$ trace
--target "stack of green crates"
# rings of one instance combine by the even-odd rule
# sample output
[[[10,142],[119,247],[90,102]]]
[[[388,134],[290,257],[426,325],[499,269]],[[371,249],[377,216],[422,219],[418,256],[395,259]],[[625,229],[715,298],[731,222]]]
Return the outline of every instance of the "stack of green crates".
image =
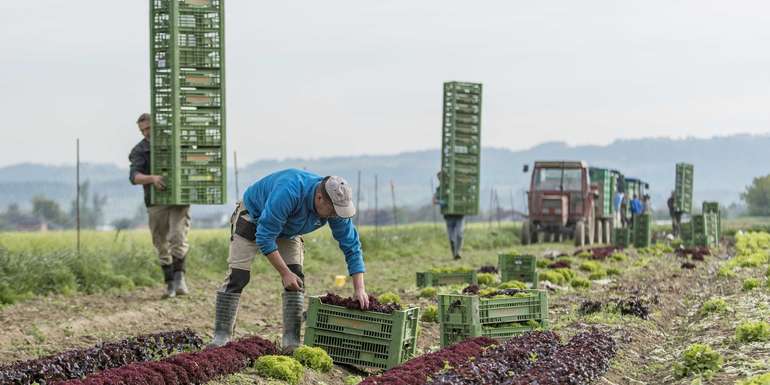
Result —
[[[634,246],[637,248],[643,248],[651,246],[652,242],[652,214],[642,214],[635,216],[633,229],[634,235]]]
[[[481,116],[482,85],[476,83],[454,82],[446,82],[444,86],[441,175],[439,190],[439,197],[442,202],[442,214],[459,215],[477,215],[479,210],[480,178],[480,159],[481,143],[480,138]]]
[[[417,345],[419,312],[419,308],[413,307],[388,314],[376,312],[356,310],[322,303],[319,297],[310,297],[304,341],[304,345],[323,348],[336,363],[384,369],[389,369],[415,356]]]
[[[539,277],[536,270],[537,264],[537,258],[532,255],[521,255],[514,253],[502,253],[498,255],[498,270],[500,273],[502,282],[514,281],[519,281],[527,284],[531,289],[538,289]]]
[[[719,202],[703,202],[702,206],[702,210],[704,214],[710,213],[715,214],[717,219],[716,226],[716,233],[717,243],[721,238],[722,232],[721,211],[720,207]]]
[[[150,141],[151,147],[151,173],[165,177],[166,188],[163,192],[153,188],[151,196],[153,204],[222,204],[226,202],[225,94],[224,47],[224,11],[223,0],[150,0],[151,100],[152,132]]]
[[[631,246],[633,242],[631,229],[626,227],[627,228],[615,228],[614,233],[613,244],[617,247],[626,248]]]
[[[695,246],[710,247],[719,245],[719,233],[718,229],[719,221],[719,214],[715,213],[705,213],[701,215],[694,215],[692,218],[692,242]]]
[[[524,290],[514,296],[495,298],[484,298],[477,295],[439,294],[438,304],[441,340],[441,346],[445,347],[469,338],[483,336],[503,341],[533,330],[548,328],[548,299],[547,292],[540,290]]]
[[[693,229],[692,222],[681,223],[681,227],[680,231],[681,231],[680,237],[682,241],[685,245],[689,247],[693,244]]]
[[[613,178],[610,170],[592,167],[589,170],[591,184],[597,184],[599,187],[599,195],[595,202],[596,211],[596,216],[599,218],[608,218],[613,214],[612,205],[612,192],[613,194],[612,182]]]
[[[682,163],[678,163],[676,167],[675,194],[674,206],[676,210],[685,213],[691,213],[692,211],[693,190],[694,176],[694,167],[692,164]]]
[[[445,272],[425,271],[427,272],[416,272],[416,284],[418,288],[422,288],[432,286],[436,286],[460,284],[477,284],[477,276],[475,271],[471,270],[467,271]]]

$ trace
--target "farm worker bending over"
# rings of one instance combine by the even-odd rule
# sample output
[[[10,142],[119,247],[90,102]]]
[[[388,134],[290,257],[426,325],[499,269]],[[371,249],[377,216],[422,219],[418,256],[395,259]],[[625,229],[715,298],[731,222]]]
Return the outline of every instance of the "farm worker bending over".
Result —
[[[162,297],[166,298],[188,294],[188,290],[185,280],[185,260],[189,247],[187,239],[190,228],[190,205],[152,205],[150,199],[150,185],[154,186],[158,190],[163,191],[166,186],[162,176],[150,174],[150,140],[151,123],[150,114],[143,113],[136,122],[144,138],[133,148],[129,155],[130,165],[129,181],[135,185],[143,185],[144,193],[144,201],[147,208],[149,223],[153,244],[157,250],[166,285],[166,291]]]
[[[283,333],[282,346],[289,351],[300,345],[300,335],[303,318],[303,273],[304,247],[302,235],[312,232],[328,223],[345,257],[348,273],[353,277],[355,297],[364,308],[368,308],[368,296],[365,291],[364,278],[365,269],[358,232],[350,219],[356,212],[352,199],[352,191],[349,185],[343,178],[336,176],[322,177],[313,173],[295,169],[288,169],[268,175],[254,183],[244,192],[243,201],[238,203],[231,217],[231,235],[228,261],[229,272],[224,285],[217,291],[213,346],[222,346],[232,338],[241,292],[250,280],[251,265],[257,253],[261,252],[280,275],[285,290],[282,297],[283,307]]]
[[[464,232],[464,216],[459,214],[445,214],[443,216],[445,220],[450,244],[450,249],[455,260],[461,259],[460,253],[462,249]],[[439,182],[433,197],[433,205],[438,204],[443,209],[446,207],[447,203],[440,199],[440,186],[442,179],[442,171],[436,174]]]

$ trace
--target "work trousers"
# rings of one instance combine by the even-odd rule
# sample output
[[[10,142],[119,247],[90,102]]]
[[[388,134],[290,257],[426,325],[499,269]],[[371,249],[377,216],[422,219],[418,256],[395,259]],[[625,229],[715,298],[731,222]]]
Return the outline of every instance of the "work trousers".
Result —
[[[464,216],[460,215],[443,215],[446,223],[448,236],[450,242],[450,246],[453,256],[460,256],[463,242],[464,226]]]
[[[260,251],[256,241],[256,222],[244,207],[243,203],[239,202],[230,218],[231,234],[228,261],[229,270],[227,278],[223,288],[227,292],[241,292],[250,279],[251,266],[256,256]],[[301,236],[289,238],[278,238],[276,241],[280,255],[287,266],[294,273],[304,280],[302,269],[304,262],[304,242]]]
[[[189,205],[155,205],[147,208],[149,220],[149,227],[151,232],[153,244],[157,251],[161,266],[167,266],[172,264],[174,259],[182,262],[185,258],[189,249],[188,237],[191,221]]]

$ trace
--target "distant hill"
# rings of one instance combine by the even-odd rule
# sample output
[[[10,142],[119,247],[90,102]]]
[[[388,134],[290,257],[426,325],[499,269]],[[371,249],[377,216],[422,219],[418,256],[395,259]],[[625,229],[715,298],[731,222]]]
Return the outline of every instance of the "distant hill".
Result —
[[[482,207],[487,208],[491,187],[497,190],[499,200],[504,207],[514,206],[520,209],[523,205],[523,194],[530,175],[522,173],[522,165],[538,160],[553,159],[586,160],[590,165],[618,169],[628,176],[638,177],[651,183],[653,204],[662,207],[674,184],[674,164],[681,161],[695,164],[696,175],[695,200],[716,200],[726,204],[737,202],[740,194],[755,176],[770,174],[770,135],[738,135],[705,139],[656,139],[618,140],[606,146],[571,146],[556,142],[542,144],[527,150],[517,151],[495,148],[484,148],[482,155]],[[431,195],[431,181],[439,167],[440,157],[438,149],[391,155],[339,157],[312,159],[263,160],[247,165],[239,170],[240,191],[258,178],[275,170],[291,167],[304,168],[323,174],[339,174],[356,185],[358,170],[362,173],[361,209],[374,208],[374,174],[379,178],[379,208],[391,207],[390,180],[394,183],[398,206],[420,206],[429,202]],[[73,166],[54,166],[25,163],[0,168],[0,209],[14,202],[26,207],[33,196],[43,195],[58,200],[64,209],[68,209],[73,198],[75,172]],[[86,164],[81,166],[81,180],[90,180],[94,192],[108,195],[107,220],[133,216],[141,202],[141,189],[128,183],[128,170],[111,164]],[[231,205],[195,207],[193,213],[199,215],[230,211]],[[230,197],[233,202],[236,194],[231,188]],[[234,180],[230,169],[230,182]]]

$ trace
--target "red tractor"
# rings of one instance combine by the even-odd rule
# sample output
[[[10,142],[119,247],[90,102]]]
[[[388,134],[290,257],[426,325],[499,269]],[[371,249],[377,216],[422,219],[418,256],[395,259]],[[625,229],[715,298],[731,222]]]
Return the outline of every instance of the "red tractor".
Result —
[[[557,242],[561,241],[566,237],[574,239],[577,246],[592,244],[595,224],[594,201],[596,194],[596,186],[591,186],[588,165],[581,161],[539,161],[534,164],[528,196],[528,207],[529,211],[528,220],[523,223],[521,240],[523,244],[527,244],[540,242],[543,234],[543,241],[550,241]]]

